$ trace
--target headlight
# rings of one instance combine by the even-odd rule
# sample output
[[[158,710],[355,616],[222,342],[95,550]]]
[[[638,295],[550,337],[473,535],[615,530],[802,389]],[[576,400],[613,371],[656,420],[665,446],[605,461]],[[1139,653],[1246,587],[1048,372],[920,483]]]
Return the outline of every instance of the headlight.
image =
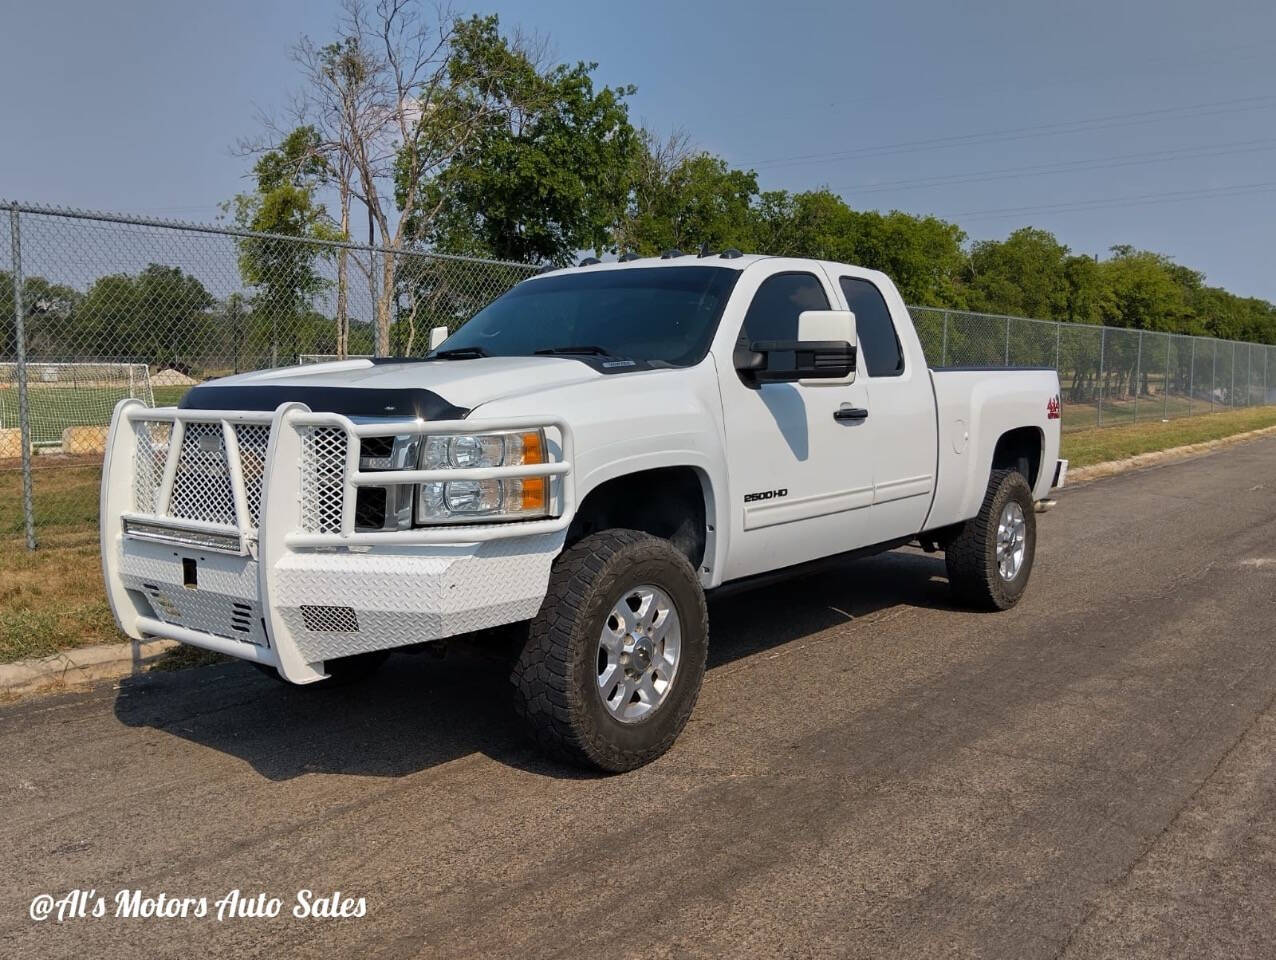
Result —
[[[419,485],[416,519],[418,523],[429,524],[453,522],[528,519],[547,515],[549,507],[549,479],[544,477],[525,477],[516,479],[439,481]],[[474,435],[428,436],[422,449],[421,470],[469,469],[545,463],[547,447],[543,430]]]

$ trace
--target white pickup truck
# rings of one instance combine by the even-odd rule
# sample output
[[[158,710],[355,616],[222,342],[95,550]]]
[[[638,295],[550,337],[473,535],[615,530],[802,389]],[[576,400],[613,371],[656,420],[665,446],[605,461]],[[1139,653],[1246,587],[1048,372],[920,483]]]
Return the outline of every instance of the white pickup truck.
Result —
[[[526,641],[513,671],[518,706],[539,742],[563,757],[612,772],[634,768],[667,751],[688,720],[701,686],[709,640],[705,591],[821,558],[890,549],[912,541],[943,551],[958,602],[993,610],[1013,606],[1027,587],[1036,542],[1034,504],[1063,482],[1058,376],[1050,369],[929,370],[906,307],[886,275],[837,263],[725,253],[695,256],[671,253],[557,270],[520,282],[421,360],[360,359],[233,376],[195,386],[175,409],[123,401],[113,417],[102,486],[101,540],[105,582],[115,617],[129,637],[164,637],[252,661],[298,685],[367,670],[389,651],[506,624],[525,624]]]

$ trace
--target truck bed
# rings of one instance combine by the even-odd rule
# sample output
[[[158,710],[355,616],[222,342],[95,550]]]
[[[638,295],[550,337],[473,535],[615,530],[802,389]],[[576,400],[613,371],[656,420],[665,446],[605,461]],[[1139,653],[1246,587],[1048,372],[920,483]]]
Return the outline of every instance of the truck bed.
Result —
[[[1059,455],[1060,390],[1056,371],[1047,367],[932,367],[930,377],[936,401],[938,439],[936,495],[924,528],[928,530],[963,521],[977,513],[986,485],[986,472],[999,438],[1011,430],[1037,431],[1040,451],[1038,462],[1031,464],[1033,495],[1038,500],[1047,496],[1053,477],[1053,466]]]

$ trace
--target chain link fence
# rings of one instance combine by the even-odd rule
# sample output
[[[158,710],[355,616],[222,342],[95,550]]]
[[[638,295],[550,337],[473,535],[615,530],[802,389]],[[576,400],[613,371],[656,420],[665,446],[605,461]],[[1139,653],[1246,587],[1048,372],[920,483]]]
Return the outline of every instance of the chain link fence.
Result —
[[[95,538],[101,461],[110,410],[124,396],[160,406],[175,403],[194,382],[242,371],[356,356],[419,355],[427,351],[431,327],[456,327],[537,268],[522,264],[268,235],[204,226],[7,203],[2,209],[8,241],[0,243],[0,550],[41,543],[86,543]],[[1194,415],[1276,400],[1276,346],[916,307],[910,309],[930,362],[938,366],[1003,365],[1050,366],[1060,370],[1065,430]]]
[[[151,405],[174,404],[193,383],[238,372],[346,357],[425,354],[433,326],[453,329],[537,268],[522,264],[258,234],[229,229],[5,203],[4,239],[0,239],[0,526],[0,549],[95,538],[100,467],[110,413],[120,398],[136,397]]]
[[[1054,367],[1060,374],[1064,431],[1172,419],[1276,402],[1276,346],[1122,328],[1063,323],[913,306],[910,310],[930,362],[936,366],[1013,365]]]

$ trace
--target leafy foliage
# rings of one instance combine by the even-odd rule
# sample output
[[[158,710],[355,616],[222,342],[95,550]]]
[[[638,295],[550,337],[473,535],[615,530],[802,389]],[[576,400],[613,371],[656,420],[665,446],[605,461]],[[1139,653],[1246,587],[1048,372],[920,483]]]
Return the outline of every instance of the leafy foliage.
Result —
[[[318,136],[312,127],[298,127],[286,136],[278,148],[264,153],[255,164],[256,191],[238,195],[233,203],[236,222],[243,229],[290,238],[335,239],[340,235],[332,226],[324,206],[316,201],[316,192],[325,182],[327,166],[318,149]],[[295,312],[326,287],[326,282],[315,267],[315,261],[326,252],[324,248],[271,237],[244,238],[240,245],[240,269],[246,283],[260,289],[262,301],[288,313]]]
[[[601,250],[608,244],[610,228],[625,205],[637,141],[625,102],[634,87],[595,89],[591,75],[597,64],[558,65],[544,71],[499,32],[497,17],[475,18],[457,24],[450,70],[459,85],[454,95],[464,100],[485,102],[484,109],[470,108],[487,118],[480,132],[461,146],[438,176],[422,183],[423,201],[416,206],[418,219],[429,223],[416,228],[436,249],[519,261],[567,263],[579,249]]]
[[[669,249],[694,250],[703,243],[717,249],[729,246],[750,247],[754,231],[754,212],[752,204],[759,191],[755,174],[732,169],[720,158],[704,153],[687,156],[666,169],[652,154],[648,152],[637,164],[629,208],[615,229],[615,246],[645,255],[654,255]]]

